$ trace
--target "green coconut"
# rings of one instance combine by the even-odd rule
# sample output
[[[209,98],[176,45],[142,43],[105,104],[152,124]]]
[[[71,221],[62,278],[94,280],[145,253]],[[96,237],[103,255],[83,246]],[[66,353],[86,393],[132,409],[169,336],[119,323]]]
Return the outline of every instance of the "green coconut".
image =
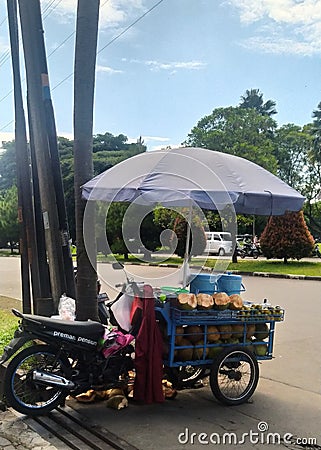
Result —
[[[191,310],[196,309],[197,306],[197,302],[196,295],[192,293],[179,293],[177,297],[177,305],[179,309],[186,310]]]
[[[214,347],[209,347],[208,352],[208,357],[209,359],[213,359],[225,348],[221,346],[216,346]]]
[[[213,296],[208,294],[203,293],[199,293],[196,297],[197,297],[197,309],[202,310],[212,309],[214,305],[214,303]]]
[[[233,294],[229,296],[230,301],[229,304],[229,308],[232,310],[241,310],[243,307],[243,302],[242,297],[238,294]]]
[[[265,323],[257,323],[255,326],[255,331],[254,335],[257,340],[263,340],[269,337],[269,326]]]
[[[228,308],[229,307],[230,299],[228,295],[224,292],[220,292],[213,295],[214,303],[214,309],[219,310],[224,310]]]
[[[267,352],[268,347],[267,344],[256,344],[258,345],[254,345],[254,352],[259,356],[265,356]]]
[[[233,324],[232,326],[231,324],[232,330],[232,336],[237,339],[239,339],[243,338],[244,334],[244,324]]]

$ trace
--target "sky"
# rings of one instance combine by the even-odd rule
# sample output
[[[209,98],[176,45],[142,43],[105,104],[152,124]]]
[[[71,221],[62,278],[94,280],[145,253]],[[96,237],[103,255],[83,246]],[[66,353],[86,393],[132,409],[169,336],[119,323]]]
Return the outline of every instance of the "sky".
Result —
[[[109,132],[115,135],[125,134],[131,142],[142,136],[148,150],[181,145],[200,119],[220,107],[237,106],[247,89],[260,89],[265,100],[275,100],[278,113],[274,117],[279,126],[288,123],[303,125],[312,122],[312,114],[321,100],[321,0],[101,0],[94,109],[94,134]],[[41,0],[44,33],[51,91],[58,135],[73,139],[73,70],[77,0]],[[4,0],[0,4],[0,141],[14,139],[14,120],[11,65],[6,4]],[[21,61],[24,79],[23,55]],[[22,86],[25,92],[25,79]]]

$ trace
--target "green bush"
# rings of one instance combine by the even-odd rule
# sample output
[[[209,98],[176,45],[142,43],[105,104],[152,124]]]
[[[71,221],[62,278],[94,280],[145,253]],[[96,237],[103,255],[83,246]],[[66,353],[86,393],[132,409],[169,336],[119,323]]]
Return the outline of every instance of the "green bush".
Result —
[[[18,318],[14,316],[11,312],[3,310],[0,309],[0,354],[2,354],[5,346],[8,344],[13,337],[15,331],[18,325]]]

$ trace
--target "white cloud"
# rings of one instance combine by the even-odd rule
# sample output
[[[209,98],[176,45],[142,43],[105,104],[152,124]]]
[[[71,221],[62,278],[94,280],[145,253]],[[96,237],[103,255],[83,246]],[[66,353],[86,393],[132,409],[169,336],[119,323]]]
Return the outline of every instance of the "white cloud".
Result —
[[[10,51],[10,47],[9,42],[2,37],[0,37],[0,51],[1,53],[5,53],[9,51]]]
[[[114,69],[110,67],[106,66],[98,65],[96,67],[96,71],[99,72],[110,74],[110,75],[119,73],[123,73],[123,71],[121,70]]]
[[[144,6],[144,0],[101,0],[100,4],[99,19],[99,25],[101,29],[108,28],[115,28],[129,20],[136,18],[135,14],[145,11]],[[77,0],[63,0],[60,4],[52,8],[52,15],[58,18],[59,22],[67,22],[72,20],[74,21],[77,9]],[[48,2],[42,0],[42,10],[45,11],[48,4]],[[47,12],[43,15],[50,14],[50,6]]]
[[[224,3],[235,8],[240,13],[240,21],[244,26],[256,24],[255,35],[239,44],[245,47],[253,50],[273,53],[290,53],[304,56],[308,56],[321,53],[321,0],[228,0]]]
[[[15,137],[15,136],[14,132],[0,132],[0,151],[3,148],[2,145],[3,142],[12,141]]]
[[[321,45],[316,43],[314,46],[310,43],[301,42],[289,39],[268,39],[257,37],[256,39],[255,37],[240,43],[240,45],[251,50],[256,50],[260,49],[263,53],[282,54],[295,54],[305,56],[310,56],[316,53],[321,53]]]
[[[147,61],[144,63],[152,69],[150,70],[156,70],[154,71],[163,70],[172,70],[170,71],[183,69],[184,70],[198,70],[203,69],[205,68],[207,64],[199,61],[195,61],[167,62],[166,63],[153,60],[151,61]]]
[[[171,139],[167,137],[150,136],[142,136],[145,142],[157,141],[158,142],[167,142]]]
[[[151,71],[159,71],[161,70],[170,71],[174,73],[178,70],[200,70],[204,69],[207,65],[206,63],[199,61],[186,61],[166,62],[162,62],[154,60],[146,60],[148,61],[134,59],[128,60],[125,58],[123,58],[122,61],[128,61],[131,63],[143,64],[149,67]]]

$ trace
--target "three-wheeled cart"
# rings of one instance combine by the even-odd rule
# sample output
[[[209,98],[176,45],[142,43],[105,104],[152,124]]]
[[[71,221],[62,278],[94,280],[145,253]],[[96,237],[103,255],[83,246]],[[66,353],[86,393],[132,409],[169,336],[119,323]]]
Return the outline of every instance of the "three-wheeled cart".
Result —
[[[284,310],[279,307],[256,305],[249,305],[238,311],[227,309],[223,311],[194,309],[189,311],[178,309],[172,300],[156,307],[157,316],[164,332],[168,348],[168,352],[164,360],[164,365],[171,372],[179,373],[183,368],[185,376],[190,371],[191,376],[199,379],[209,375],[211,389],[215,397],[224,404],[231,405],[236,405],[246,402],[253,394],[257,386],[259,377],[259,370],[258,361],[272,359],[275,328],[276,322],[284,320]]]

